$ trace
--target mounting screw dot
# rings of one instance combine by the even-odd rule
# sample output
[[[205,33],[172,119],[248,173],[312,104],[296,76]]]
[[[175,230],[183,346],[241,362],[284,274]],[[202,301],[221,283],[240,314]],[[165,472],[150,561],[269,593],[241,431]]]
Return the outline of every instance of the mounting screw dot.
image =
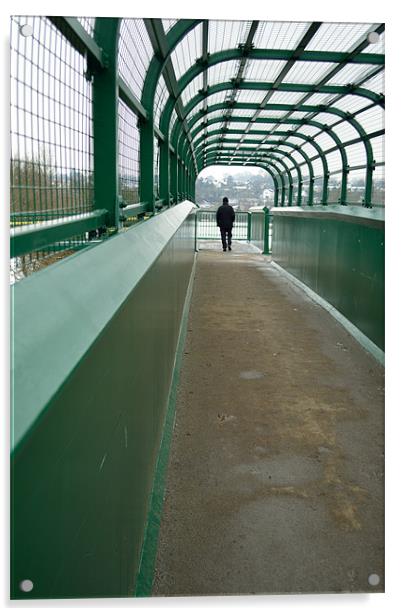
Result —
[[[377,32],[373,31],[368,34],[367,39],[369,43],[374,44],[378,42],[380,38],[379,34]]]
[[[25,37],[32,36],[33,32],[33,28],[31,25],[27,24],[24,24],[20,26],[20,31],[21,35]]]
[[[370,574],[368,578],[368,583],[372,586],[376,586],[379,584],[380,580],[380,576],[376,574]]]
[[[28,579],[24,580],[20,583],[20,589],[24,592],[31,592],[34,586],[32,581]]]

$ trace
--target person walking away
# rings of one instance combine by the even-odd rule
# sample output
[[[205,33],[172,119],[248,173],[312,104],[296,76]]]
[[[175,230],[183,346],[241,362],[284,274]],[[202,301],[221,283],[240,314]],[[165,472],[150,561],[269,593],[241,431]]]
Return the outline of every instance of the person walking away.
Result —
[[[218,209],[216,213],[216,219],[217,225],[220,229],[223,251],[226,251],[228,244],[228,249],[231,250],[232,236],[232,232],[233,224],[235,220],[235,213],[233,208],[229,205],[228,198],[224,196],[222,205]]]

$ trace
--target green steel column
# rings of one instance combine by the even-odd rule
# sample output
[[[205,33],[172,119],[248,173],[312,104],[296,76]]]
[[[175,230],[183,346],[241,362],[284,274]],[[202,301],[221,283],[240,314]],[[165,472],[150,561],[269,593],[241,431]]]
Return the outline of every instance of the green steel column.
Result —
[[[139,189],[140,197],[140,201],[147,203],[147,211],[154,213],[155,209],[154,182],[154,159],[155,155],[154,140],[154,97],[158,79],[161,71],[161,62],[159,58],[154,57],[149,66],[142,92],[141,103],[147,113],[147,121],[140,120],[140,131],[139,155],[140,171],[140,184]]]
[[[178,203],[178,161],[176,153],[171,153],[170,170],[170,187],[172,198],[174,204]]]
[[[265,213],[264,220],[264,247],[263,254],[270,254],[269,243],[269,237],[270,217],[270,213],[269,208],[265,207],[266,208],[263,208]]]
[[[148,115],[147,121],[140,120],[139,124],[140,128],[140,144],[139,151],[140,173],[140,183],[139,187],[140,201],[147,204],[147,211],[154,213],[155,209],[154,186],[154,142],[153,119],[153,105],[152,108],[146,108]]]
[[[93,69],[93,133],[94,155],[94,208],[98,210],[103,209],[108,211],[106,223],[108,227],[118,228],[120,213],[119,209],[118,160],[118,53],[119,19],[115,18],[96,17],[94,36],[96,42],[103,51],[104,69]]]
[[[185,191],[186,199],[190,198],[189,197],[189,170],[190,169],[186,168],[185,181]]]
[[[323,186],[322,191],[322,199],[321,201],[322,205],[327,205],[328,199],[328,183],[330,175],[328,171],[324,174]]]
[[[247,214],[247,242],[249,243],[251,240],[251,233],[252,217],[251,212],[248,211]]]
[[[309,184],[308,204],[308,206],[313,206],[314,185],[314,179],[313,175],[310,179]]]
[[[303,181],[301,178],[301,180],[298,184],[298,189],[297,202],[297,206],[300,207],[302,206],[302,193]]]
[[[160,156],[159,175],[160,197],[163,201],[165,205],[169,205],[170,183],[170,143],[168,138],[166,137],[165,141],[160,144]]]
[[[349,171],[349,167],[347,164],[344,168],[343,166],[342,177],[341,185],[340,204],[342,205],[346,205],[347,203],[347,184]]]
[[[279,193],[278,182],[276,177],[272,172],[271,174],[274,185],[274,207],[277,207],[278,205],[278,191]]]
[[[285,185],[284,180],[283,178],[282,187],[281,203],[281,207],[285,207]]]
[[[191,187],[192,199],[194,203],[196,200],[196,172],[194,171],[192,175],[191,181],[192,189]]]
[[[183,164],[181,159],[179,159],[178,162],[178,175],[177,190],[177,194],[178,202],[182,202],[182,184],[183,168]]]
[[[187,181],[187,170],[185,162],[183,164],[182,183],[182,191],[183,199],[186,199]]]
[[[369,208],[372,207],[372,194],[373,176],[373,172],[375,168],[375,162],[373,158],[373,153],[370,141],[369,140],[367,144],[365,140],[365,146],[367,146],[367,158],[366,181],[365,188],[364,205]]]
[[[289,184],[288,195],[288,206],[290,207],[292,206],[293,192],[293,184],[291,183]]]

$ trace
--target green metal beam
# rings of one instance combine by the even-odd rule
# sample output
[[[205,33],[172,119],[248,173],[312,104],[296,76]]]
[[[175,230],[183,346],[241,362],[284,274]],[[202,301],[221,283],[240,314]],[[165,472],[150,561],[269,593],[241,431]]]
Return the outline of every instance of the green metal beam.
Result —
[[[218,139],[214,139],[198,149],[198,163],[202,160],[204,154],[208,155],[210,151],[224,154],[228,152],[233,152],[238,151],[244,153],[249,152],[249,148],[243,147],[227,149],[225,148],[218,149],[214,148],[211,150],[207,149],[209,145],[215,144],[221,141]],[[298,176],[298,183],[302,183],[302,175],[300,169],[300,165],[290,154],[283,150],[277,149],[262,149],[257,150],[257,152],[262,153],[262,157],[267,153],[272,152],[276,152],[284,155],[293,163],[293,167],[296,171]],[[309,158],[298,144],[289,143],[303,158],[308,167],[310,182],[310,193],[314,175],[314,171],[311,162],[312,159]],[[263,142],[267,145],[273,144],[280,146],[281,142],[277,140],[270,140]],[[323,152],[321,151],[322,159],[325,163],[324,168],[324,174],[328,174],[327,163]],[[323,204],[327,202],[327,194],[322,196],[322,202]],[[237,140],[226,140],[227,143],[237,143]],[[242,143],[260,143],[256,141],[246,141]],[[327,186],[327,179],[325,176],[325,182]],[[248,161],[252,162],[248,157]],[[326,195],[326,201],[324,198]]]
[[[119,95],[121,99],[140,119],[144,121],[148,121],[148,115],[146,110],[141,103],[137,98],[133,92],[128,84],[124,81],[122,77],[118,77],[118,85]]]
[[[291,56],[287,61],[285,65],[276,78],[273,85],[273,90],[281,84],[309,43],[315,35],[320,27],[321,22],[313,22],[309,27],[298,44],[296,48],[292,51]],[[262,102],[258,106],[258,107],[251,121],[255,120],[266,106],[273,93],[271,90],[266,95]],[[251,125],[250,123],[245,132],[245,134]],[[243,139],[243,136],[240,140],[240,143]]]
[[[343,156],[345,157],[344,161],[346,164],[346,155],[342,143],[336,134],[332,131],[327,126],[315,121],[305,122],[308,124],[315,126],[326,132],[332,137]],[[273,124],[277,121],[273,119],[264,119],[258,119],[255,121],[255,125],[257,128],[258,123],[269,123]],[[292,119],[294,120],[287,120],[283,123],[297,124],[301,124],[302,120]],[[210,120],[209,125],[223,121],[221,116]],[[233,118],[232,122],[239,122],[246,121],[246,118]],[[193,133],[194,138],[201,129],[201,127],[198,127]],[[305,139],[312,143],[313,139],[309,136]],[[287,134],[292,134],[296,135],[295,131],[288,131]],[[255,131],[256,134],[265,133],[265,131]],[[281,134],[285,134],[281,130]],[[265,135],[269,134],[267,131]]]
[[[95,23],[94,39],[108,57],[107,65],[102,68],[97,67],[93,75],[93,127],[94,159],[94,196],[95,208],[108,210],[107,226],[118,228],[120,214],[119,210],[118,159],[118,43],[120,20],[115,18],[97,17]]]
[[[306,85],[302,84],[262,84],[254,84],[254,89],[262,89],[273,90],[276,86],[277,90],[288,91],[303,91],[308,92],[325,91],[329,93],[346,94],[355,92],[355,88],[353,85],[342,87],[335,87],[322,85],[321,89],[317,88],[315,84]],[[180,92],[187,86],[191,79],[196,77],[200,70],[203,70],[199,67],[193,67],[179,80],[179,88]],[[225,52],[220,52],[220,57],[217,53],[210,56],[208,60],[208,66],[221,61],[225,61],[233,58],[238,54],[238,50],[228,50],[233,54],[224,57]],[[164,112],[169,118],[172,111],[173,101],[168,100]],[[376,103],[376,97],[382,100],[376,95],[360,88],[362,96],[366,93],[369,98],[373,97]],[[177,137],[176,133],[178,122],[173,130],[173,137],[176,141]],[[337,56],[336,60],[343,61],[348,54],[344,54],[343,57]],[[357,56],[354,56],[353,61],[357,61]],[[344,151],[341,156],[344,160]],[[208,93],[210,92],[211,88],[209,88]],[[301,59],[300,55],[297,59]]]
[[[235,98],[237,94],[239,85],[243,79],[245,69],[247,65],[249,53],[253,45],[253,40],[260,21],[254,20],[251,24],[245,43],[239,46],[242,52],[242,57],[239,63],[237,73],[232,82],[232,88],[229,99],[225,103],[227,110],[225,116],[225,121],[222,128],[223,132],[225,130],[229,122],[233,107],[235,102]],[[206,112],[207,107],[205,109]]]
[[[170,95],[175,99],[177,115],[181,121],[183,129],[188,135],[188,140],[190,141],[189,133],[183,113],[183,107],[178,90],[178,86],[173,65],[170,57],[171,51],[168,45],[167,38],[165,34],[161,19],[143,19],[156,56],[161,58],[164,62],[163,71],[163,75]]]
[[[158,81],[166,63],[169,59],[172,52],[176,46],[201,20],[184,20],[179,21],[170,29],[162,43],[164,46],[164,56],[154,55],[149,65],[144,82],[142,90],[141,103],[148,115],[147,121],[140,123],[140,200],[148,203],[148,207],[150,211],[155,211],[155,206],[153,188],[154,179],[153,175],[154,147],[153,135],[154,131],[154,99]],[[165,133],[168,134],[168,127]]]
[[[286,174],[288,178],[288,186],[292,186],[292,177],[288,166],[282,159],[275,156],[269,152],[267,152],[260,159],[265,161],[265,162],[273,160],[276,168],[279,168],[276,166],[281,165],[283,168],[281,175],[282,181],[282,205],[283,207],[285,196],[285,184],[284,177],[282,174]],[[206,160],[210,159],[211,157],[215,158],[219,156],[219,152],[217,149],[215,153],[211,153],[206,156]],[[281,152],[277,152],[280,153],[285,154],[287,153]],[[230,160],[225,158],[224,158],[224,160]],[[218,162],[214,164],[219,164]]]
[[[316,90],[317,84],[299,84],[283,83],[277,84],[273,82],[271,83],[265,83],[263,88],[259,83],[255,83],[255,89],[262,89],[271,90],[316,92],[317,91],[328,91],[333,92],[333,86],[328,86],[322,85],[323,90]],[[269,60],[273,59],[284,60],[290,60],[294,51],[278,50],[270,50],[254,49],[249,51],[248,59],[262,59]],[[334,60],[331,52],[304,52],[297,59],[306,61],[310,60],[322,62],[342,62],[349,54],[344,53],[335,54],[337,59]],[[231,49],[212,54],[208,57],[207,64],[209,67],[219,63],[237,59],[241,59],[242,52],[238,49]],[[180,79],[178,83],[179,93],[181,93],[189,84],[205,68],[199,64],[195,64]],[[375,56],[375,62],[369,61],[372,54],[360,54],[359,59],[363,56],[363,63],[384,65],[384,55]],[[352,85],[343,87],[343,92],[346,93],[352,91]],[[356,61],[359,56],[355,56],[352,61]],[[319,57],[322,53],[325,59]],[[248,84],[247,88],[252,89]]]
[[[384,65],[384,54],[357,53],[350,60],[348,52],[322,51],[302,51],[297,55],[296,60],[307,62],[332,63],[340,63],[346,61],[353,64],[361,64]],[[276,49],[265,49],[258,48],[254,49],[250,49],[248,55],[249,60],[270,60],[285,61],[294,60],[294,50]],[[242,56],[242,49],[229,49],[209,55],[207,61],[207,66],[210,67],[217,63],[232,60],[241,60]]]
[[[93,212],[71,217],[66,217],[50,221],[21,226],[11,229],[10,234],[10,254],[12,258],[18,256],[43,249],[53,244],[71,237],[79,235],[100,228],[105,227],[109,213],[105,210],[96,210]]]
[[[103,68],[108,64],[110,58],[106,50],[101,47],[86,31],[76,17],[47,16],[47,19],[54,24],[57,28],[66,38],[72,46],[75,49],[84,56],[88,56],[88,62],[92,67]]]
[[[367,89],[350,85],[345,86],[333,85],[328,86],[324,85],[303,84],[285,83],[275,87],[273,82],[259,82],[243,81],[238,86],[238,90],[249,90],[287,92],[324,93],[343,96],[348,94],[352,94],[367,98],[383,107],[384,105],[384,96]],[[187,104],[184,109],[185,117],[201,102],[207,100],[208,97],[220,92],[232,89],[232,82],[223,82],[209,86],[207,92],[201,91],[192,98]]]
[[[278,201],[279,189],[277,177],[280,177],[280,181],[282,179],[280,175],[280,171],[277,167],[275,175],[270,169],[276,166],[272,163],[265,160],[256,160],[254,164],[255,165],[265,170],[271,177],[273,181],[275,188],[274,206],[277,207],[278,205]],[[246,162],[241,162],[240,160],[241,164],[230,163],[226,166],[233,166],[231,167],[242,166],[248,166]],[[202,163],[202,169],[204,169],[215,164],[213,160],[210,162]]]

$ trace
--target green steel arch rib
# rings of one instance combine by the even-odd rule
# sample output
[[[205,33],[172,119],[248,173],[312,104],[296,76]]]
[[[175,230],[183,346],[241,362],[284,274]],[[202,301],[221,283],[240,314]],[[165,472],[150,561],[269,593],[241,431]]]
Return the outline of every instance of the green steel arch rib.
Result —
[[[239,155],[235,157],[235,162],[233,163],[230,158],[221,158],[223,159],[211,158],[210,161],[205,161],[203,168],[217,164],[221,160],[228,166],[235,166],[237,162],[240,166],[258,166],[263,168],[269,172],[270,168],[274,169],[276,173],[275,174],[270,172],[275,186],[275,192],[274,207],[278,206],[280,191],[277,178],[279,178],[281,186],[281,200],[283,203],[283,198],[285,186],[285,182],[283,176],[283,171],[270,159],[264,158],[257,159],[251,164],[246,162],[246,158]]]
[[[285,83],[275,87],[273,82],[255,82],[243,80],[237,87],[239,91],[245,90],[283,92],[303,92],[311,94],[318,93],[323,93],[344,96],[350,94],[356,95],[367,99],[372,102],[384,107],[384,96],[364,88],[349,86],[316,86],[309,84],[292,83],[290,84]],[[201,91],[192,98],[187,104],[184,109],[185,117],[200,103],[206,100],[210,96],[227,90],[229,91],[233,89],[233,83],[229,81],[213,85],[208,87],[206,91]]]
[[[315,84],[309,88],[310,93],[318,91],[320,87],[327,88],[324,82],[328,80],[346,64],[364,61],[374,64],[383,65],[385,56],[361,53],[367,43],[363,42],[353,51],[340,54],[328,52],[307,52],[303,49],[311,39],[320,25],[320,21],[312,24],[297,49],[285,52],[281,50],[247,50],[246,58],[255,59],[276,59],[287,60],[286,65],[275,82],[271,86],[271,90],[277,89],[283,86],[282,81],[296,60],[311,61],[323,61],[334,62],[338,64],[319,84]],[[201,63],[203,72],[206,66],[210,66],[215,63],[227,61],[244,55],[242,50],[228,50],[211,55],[206,61],[203,55]],[[199,68],[193,67],[180,79],[181,85],[184,89],[187,84],[181,82],[186,79],[188,83],[199,73]],[[355,92],[355,84],[347,87],[339,94]],[[193,105],[197,104],[198,100],[202,100],[202,94],[207,96],[208,92],[204,87],[204,91],[199,93],[199,98]],[[230,88],[238,86],[240,80],[234,79]],[[380,102],[380,97],[373,96],[376,102]],[[367,178],[367,194],[369,191],[369,182]],[[260,110],[265,108],[265,104],[261,103]],[[170,115],[167,104],[165,111]],[[383,24],[376,31],[383,29]],[[367,159],[369,162],[369,155],[367,151]]]
[[[329,173],[326,156],[322,148],[312,139],[308,136],[297,132],[295,136],[302,138],[316,149],[323,163],[323,175],[322,200],[323,205],[327,204],[328,186]],[[291,142],[267,140],[264,144],[290,145],[295,150],[299,152],[303,157],[306,164],[311,163],[315,157],[309,158],[305,153],[300,145]],[[248,139],[242,142],[244,144],[252,143],[256,145],[260,144],[261,142],[257,140]],[[203,143],[203,139],[201,138],[193,144],[195,151],[199,150],[198,146],[199,146]],[[275,131],[274,135],[287,137],[289,133],[282,131]],[[254,134],[265,134],[265,131],[249,131],[246,136],[251,136]],[[208,133],[208,137],[215,135],[221,135],[220,131],[212,131]],[[210,141],[206,140],[204,147],[206,147],[210,143],[215,143],[222,138]],[[225,143],[237,143],[237,140],[225,139]],[[228,130],[224,135],[228,135],[231,133],[238,134],[233,131]],[[302,165],[303,163],[295,168],[298,174],[298,167]],[[198,164],[201,159],[198,154]],[[256,152],[260,150],[255,150]]]
[[[283,189],[282,203],[283,205],[284,201],[285,183],[284,176],[287,175],[288,179],[288,185],[290,186],[292,183],[292,177],[289,168],[286,164],[282,159],[275,156],[269,152],[264,154],[264,156],[259,158],[259,160],[264,160],[265,162],[273,160],[276,168],[280,170],[279,172],[282,182],[282,191]],[[221,151],[216,150],[215,152],[209,152],[209,159],[228,160],[231,154],[221,154]],[[239,160],[247,160],[240,153]],[[284,168],[280,169],[279,165],[280,165]]]
[[[291,144],[292,147],[300,153],[308,167],[310,180],[311,181],[314,176],[313,167],[309,158],[298,144]],[[273,150],[285,155],[293,163],[293,167],[296,171],[298,176],[298,183],[302,185],[302,175],[300,170],[300,166],[290,154],[279,150]],[[206,142],[203,151],[207,153],[210,151],[205,148],[212,144],[220,143],[220,139],[216,139]],[[280,141],[274,140],[268,140],[263,143],[267,145],[283,145]],[[197,155],[198,159],[198,166],[202,158],[202,154],[200,154],[200,148],[194,146],[196,152],[199,152]],[[257,144],[261,142],[254,140],[248,140],[243,142],[244,144],[253,143]],[[323,204],[327,203],[327,193],[322,195],[322,202]],[[270,149],[259,149],[258,152],[264,154],[269,151],[274,151]],[[239,149],[236,151],[249,152],[249,148],[237,148]],[[327,162],[324,153],[322,160],[324,160],[326,172],[327,172]],[[226,140],[225,143],[237,143],[237,140]],[[226,153],[226,148],[222,148],[219,152]],[[326,182],[326,190],[327,188],[327,180]]]
[[[292,176],[289,168],[283,159],[273,155],[271,150],[263,150],[263,156],[260,157],[262,160],[267,158],[272,159],[278,164],[282,164],[284,171],[288,178],[289,193],[288,194],[288,205],[291,206],[292,204],[292,188],[293,184],[292,180]],[[236,152],[234,149],[226,149],[221,150],[215,150],[217,156],[220,154],[224,157]],[[293,158],[289,154],[284,151],[279,151],[274,152],[277,154],[281,154],[289,159],[293,163],[294,167],[299,169],[299,166]],[[214,149],[206,153],[206,158],[211,155],[214,155]],[[247,151],[247,149],[240,148],[236,151],[241,152]],[[299,174],[299,182],[301,178]]]
[[[367,172],[365,195],[365,203],[370,205],[371,185],[371,179],[374,167],[372,147],[366,132],[359,122],[355,118],[356,115],[372,107],[374,105],[369,105],[352,114],[343,111],[337,108],[329,106],[295,105],[290,105],[280,104],[272,105],[266,105],[265,109],[287,110],[291,111],[295,110],[303,112],[317,114],[323,112],[335,115],[340,118],[339,123],[343,121],[349,122],[358,133],[365,148],[367,164],[366,166]],[[200,120],[207,121],[207,115],[199,112],[189,121],[189,127],[193,130]],[[252,123],[259,121],[269,123],[280,124],[285,118],[277,118],[273,119],[265,118],[256,118]],[[237,104],[233,109],[258,109],[257,105],[253,104]],[[224,103],[219,103],[209,107],[208,114],[218,110],[225,109]],[[247,122],[251,118],[231,117],[231,121],[238,121]],[[327,166],[322,160],[324,171],[324,176],[328,173]],[[335,123],[329,127],[333,130],[337,124]],[[307,123],[307,119],[303,119],[300,123]],[[221,115],[220,122],[225,117]],[[191,132],[192,137],[197,133]],[[295,122],[289,118],[292,124]]]
[[[166,68],[166,79],[170,92],[170,96],[177,100],[181,93],[176,90],[176,84],[170,58],[172,52],[180,41],[195,27],[199,24],[202,20],[179,20],[165,36],[161,20],[146,20],[148,31],[155,49],[155,53],[149,65],[142,91],[141,103],[147,114],[147,121],[142,121],[140,127],[140,200],[149,204],[149,209],[154,211],[153,176],[154,144],[154,99],[158,81],[162,73]],[[178,166],[179,174],[178,184],[181,186],[183,180],[182,171]],[[180,115],[180,109],[177,114]]]
[[[275,190],[275,201],[274,205],[277,206],[278,202],[279,189],[278,184],[277,175],[279,175],[279,170],[276,169],[276,174],[271,171],[274,165],[270,164],[272,163],[267,164],[265,160],[257,160],[253,166],[256,166],[261,168],[269,174],[274,184]],[[212,166],[216,163],[212,162],[201,165],[201,170],[205,169],[210,166]],[[245,163],[228,165],[233,167],[238,166],[242,167],[245,166],[250,166]]]
[[[343,167],[342,178],[341,203],[345,205],[346,199],[346,190],[347,172],[348,166],[347,161],[347,157],[344,146],[338,136],[327,126],[313,120],[307,121],[297,119],[289,120],[282,120],[280,124],[286,123],[289,124],[306,124],[317,127],[326,132],[330,135],[336,144],[340,152]],[[276,124],[278,119],[272,119],[270,120],[265,118],[261,119],[257,118],[255,121],[255,127],[259,123],[269,123]],[[207,124],[210,125],[223,121],[221,117],[214,118]],[[246,122],[248,118],[237,118],[239,119],[232,118],[231,122]],[[192,133],[194,137],[203,127],[199,127]],[[308,142],[312,142],[314,140],[310,137],[308,137]]]

